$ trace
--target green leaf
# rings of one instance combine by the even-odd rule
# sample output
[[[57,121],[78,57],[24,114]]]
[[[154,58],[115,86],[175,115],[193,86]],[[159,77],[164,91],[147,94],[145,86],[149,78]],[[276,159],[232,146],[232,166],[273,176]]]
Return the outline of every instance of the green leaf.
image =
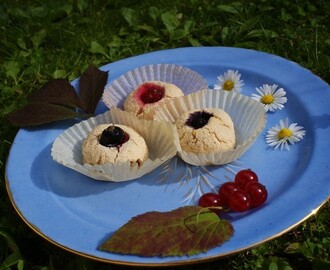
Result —
[[[9,62],[5,62],[4,65],[6,73],[6,76],[11,77],[17,84],[17,77],[20,71],[20,67],[18,62],[12,61],[7,61]]]
[[[29,49],[27,50],[22,50],[19,52],[19,56],[25,58],[29,57],[31,55],[32,51],[33,50]]]
[[[27,19],[30,19],[31,18],[30,11],[29,9],[25,9],[18,8],[14,9],[13,15],[16,16]]]
[[[195,22],[190,20],[188,20],[184,22],[184,29],[188,31],[186,32],[190,32],[195,26]]]
[[[188,37],[188,39],[191,45],[195,47],[199,46],[203,46],[202,45],[198,40],[191,37]]]
[[[318,270],[326,270],[330,269],[330,262],[329,260],[315,259],[313,262],[313,269]]]
[[[269,264],[269,268],[267,269],[272,270],[278,270],[278,267],[276,262],[274,261],[273,261]]]
[[[283,8],[281,8],[281,19],[286,22],[290,21],[292,19],[292,15],[289,13]]]
[[[233,227],[228,221],[222,220],[213,211],[197,206],[186,206],[167,212],[150,212],[134,217],[117,231],[99,247],[100,250],[123,254],[130,254],[144,256],[189,256],[204,252],[212,248],[220,245],[229,239],[233,233]]]
[[[17,269],[20,270],[24,270],[24,259],[23,261],[22,259],[18,261],[17,265]]]
[[[42,88],[35,92],[31,94],[28,98],[29,102],[47,103],[64,105],[62,106],[75,107],[80,106],[80,101],[78,96],[74,88],[67,80],[63,79],[55,79],[46,83]]]
[[[54,78],[58,79],[59,78],[65,78],[67,76],[67,72],[65,70],[59,69],[57,70],[55,70],[53,74]]]
[[[172,32],[179,24],[180,23],[178,19],[176,14],[173,12],[166,12],[162,14],[161,13],[161,18],[163,23],[168,31],[168,32]]]
[[[78,117],[79,115],[75,110],[69,109],[64,106],[46,103],[39,103],[30,103],[19,109],[6,115],[6,119],[10,121],[13,125],[21,127],[32,126],[39,125],[51,122],[56,121]]]
[[[15,242],[15,241],[9,233],[3,230],[0,230],[0,236],[2,236],[6,241],[8,246],[11,250],[12,252],[16,253],[20,253],[19,249],[16,243]]]
[[[102,96],[108,77],[108,72],[101,71],[96,67],[94,65],[90,65],[86,71],[82,75],[79,81],[79,93],[81,107],[86,113],[90,114],[94,113],[98,103]]]
[[[27,50],[26,44],[23,38],[21,38],[21,37],[17,39],[17,44],[21,49],[26,50]]]
[[[86,0],[77,0],[77,6],[80,12],[82,13],[88,6],[88,1]]]
[[[187,36],[189,32],[185,29],[178,29],[174,30],[171,34],[171,39],[174,40],[178,40],[183,38]]]
[[[139,25],[134,28],[137,30],[143,30],[151,33],[157,36],[158,34],[156,30],[151,26],[147,25]]]
[[[221,11],[227,12],[228,13],[237,14],[238,12],[235,8],[229,5],[218,5],[217,8]]]
[[[261,264],[258,268],[262,269],[275,270],[293,270],[288,261],[286,261],[286,259],[279,257],[275,257],[272,256],[268,257],[263,257],[262,261],[261,259]],[[268,250],[264,252],[268,253],[270,251]],[[260,252],[259,255],[261,255]],[[265,255],[264,253],[263,255]]]
[[[135,10],[130,8],[122,8],[121,11],[122,15],[126,21],[130,26],[134,26],[138,25],[140,21],[139,17],[139,13]]]
[[[41,5],[43,6],[39,6],[33,7],[33,6],[30,8],[29,9],[31,16],[31,17],[36,18],[43,18],[47,16],[48,14],[47,10],[45,5]]]
[[[21,261],[22,257],[20,253],[15,252],[15,253],[10,254],[2,263],[0,266],[0,270],[6,270],[11,269],[11,267],[17,264]]]
[[[160,12],[158,8],[154,6],[150,6],[152,7],[149,7],[149,15],[154,21],[158,21],[157,20],[159,16]]]
[[[299,253],[300,251],[301,246],[302,244],[298,242],[293,242],[289,244],[285,250],[286,253],[290,254]]]
[[[41,30],[35,33],[31,38],[32,43],[34,47],[34,48],[38,48],[44,40],[46,37],[47,33],[45,29]]]
[[[68,16],[71,14],[73,9],[73,5],[71,3],[65,2],[66,3],[62,5],[60,9],[64,11],[67,15]]]
[[[103,46],[99,44],[99,43],[95,41],[91,41],[90,50],[93,53],[97,54],[101,54],[105,56],[107,56],[106,52]]]

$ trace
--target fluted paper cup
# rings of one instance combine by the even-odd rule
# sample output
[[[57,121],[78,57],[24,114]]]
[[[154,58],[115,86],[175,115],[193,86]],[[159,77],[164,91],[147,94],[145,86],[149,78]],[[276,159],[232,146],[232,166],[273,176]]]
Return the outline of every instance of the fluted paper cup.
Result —
[[[55,161],[65,166],[97,180],[111,181],[118,182],[136,179],[150,172],[175,155],[176,155],[176,148],[174,144],[173,129],[173,124],[160,121],[150,121],[138,119],[130,114],[119,109],[113,108],[108,111],[95,117],[90,118],[75,125],[66,130],[55,139],[51,151],[51,155]],[[111,124],[111,123],[129,126],[139,133],[145,139],[149,152],[149,158],[139,166],[135,162],[132,166],[129,161],[125,162],[108,163],[103,165],[97,165],[83,164],[82,147],[83,141],[96,126],[105,123]]]
[[[185,95],[203,89],[208,88],[208,83],[200,74],[188,68],[182,66],[171,64],[156,64],[152,65],[148,65],[139,67],[124,74],[117,79],[106,85],[102,98],[103,101],[108,108],[115,107],[123,109],[124,102],[127,96],[141,84],[148,81],[160,81],[173,84],[180,88]]]
[[[183,112],[196,109],[201,110],[205,108],[219,108],[228,113],[234,123],[236,139],[236,144],[234,149],[222,151],[216,151],[208,153],[204,153],[196,154],[182,150],[177,132],[175,132],[175,143],[177,147],[179,156],[187,163],[198,166],[213,165],[220,165],[229,163],[239,158],[250,148],[266,125],[266,114],[261,104],[249,97],[229,91],[205,89],[174,100],[173,100],[159,107],[155,113],[155,120],[161,120],[173,123],[178,119]]]

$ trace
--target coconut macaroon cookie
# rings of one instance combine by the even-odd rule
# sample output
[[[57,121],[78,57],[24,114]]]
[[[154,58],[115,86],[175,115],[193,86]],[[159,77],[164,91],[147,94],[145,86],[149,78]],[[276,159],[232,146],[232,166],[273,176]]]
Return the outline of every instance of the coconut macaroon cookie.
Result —
[[[83,162],[93,165],[102,165],[106,163],[124,162],[128,161],[132,164],[136,163],[140,166],[148,157],[148,149],[145,141],[143,137],[133,129],[125,125],[113,124],[102,124],[95,127],[92,131],[86,138],[83,143],[82,148]]]
[[[235,131],[233,122],[231,118],[224,110],[217,108],[207,108],[199,110],[192,110],[184,113],[176,120],[175,124],[177,128],[180,144],[183,151],[195,153],[207,153],[215,151],[223,151],[235,148],[236,139],[235,138]]]
[[[139,117],[148,120],[152,120],[154,115],[154,109],[162,103],[172,98],[179,97],[184,95],[180,88],[173,84],[160,81],[148,81],[141,84],[129,94],[125,100],[124,105],[124,109],[129,112],[130,112]]]

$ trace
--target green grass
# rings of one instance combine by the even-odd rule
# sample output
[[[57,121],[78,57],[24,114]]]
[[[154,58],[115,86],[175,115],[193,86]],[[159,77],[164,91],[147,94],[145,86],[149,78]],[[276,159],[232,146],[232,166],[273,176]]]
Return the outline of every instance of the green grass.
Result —
[[[42,270],[59,269],[127,269],[123,267],[93,261],[67,252],[47,242],[29,229],[15,212],[6,192],[4,176],[6,159],[17,129],[9,124],[2,116],[24,104],[28,94],[37,89],[52,78],[66,78],[70,80],[80,76],[90,62],[98,66],[131,56],[162,49],[190,46],[227,46],[249,48],[272,53],[294,61],[309,69],[328,83],[330,82],[330,49],[329,18],[330,2],[326,0],[316,1],[299,0],[293,1],[286,0],[232,1],[193,0],[123,1],[115,0],[103,1],[73,0],[69,1],[13,0],[2,0],[0,4],[0,112],[1,116],[0,125],[0,167],[2,172],[0,190],[0,269],[38,269]],[[255,248],[218,260],[200,265],[183,266],[175,269],[330,269],[330,204],[326,203],[317,214],[286,234]]]

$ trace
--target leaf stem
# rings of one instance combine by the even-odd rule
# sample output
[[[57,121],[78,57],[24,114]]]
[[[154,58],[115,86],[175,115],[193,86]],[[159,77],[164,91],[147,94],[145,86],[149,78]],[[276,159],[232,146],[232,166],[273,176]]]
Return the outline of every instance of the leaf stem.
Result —
[[[185,227],[190,231],[193,233],[196,233],[197,230],[192,229],[188,226],[187,221],[187,220],[191,218],[196,217],[195,223],[196,225],[197,226],[199,222],[199,218],[201,214],[206,214],[212,212],[214,210],[220,210],[220,211],[224,209],[223,207],[219,206],[215,207],[202,207],[198,212],[198,213],[192,215],[185,218],[183,222]],[[217,215],[219,218],[219,219],[221,218]]]

